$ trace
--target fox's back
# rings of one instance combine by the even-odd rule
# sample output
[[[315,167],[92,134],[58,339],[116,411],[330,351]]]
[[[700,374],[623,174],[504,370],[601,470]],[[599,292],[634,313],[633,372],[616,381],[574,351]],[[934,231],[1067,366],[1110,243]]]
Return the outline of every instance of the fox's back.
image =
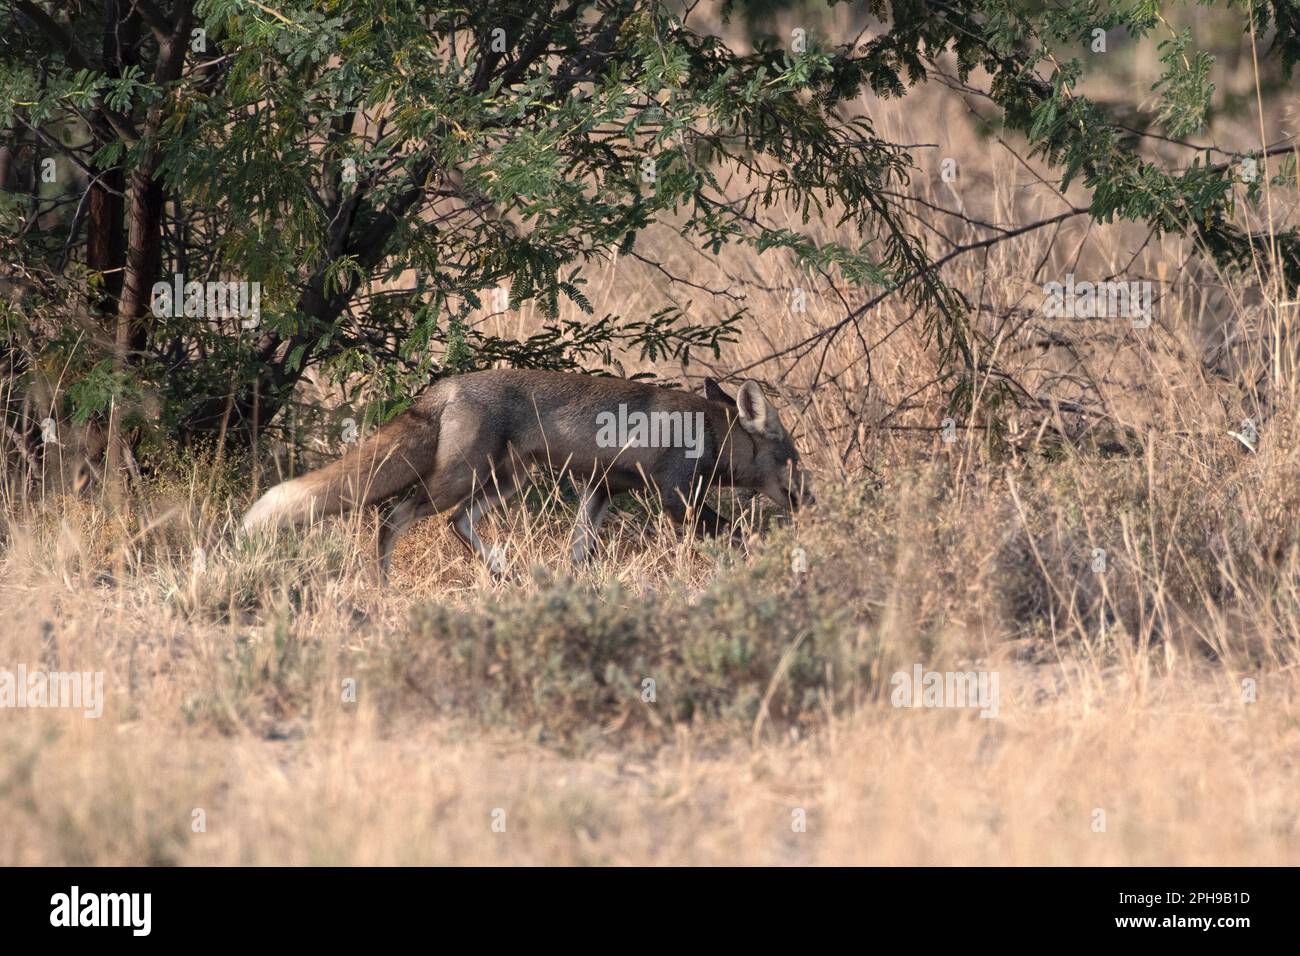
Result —
[[[517,456],[582,468],[592,462],[624,469],[653,469],[662,457],[713,458],[719,429],[726,430],[726,412],[717,404],[692,393],[628,379],[545,370],[493,369],[441,380],[425,398],[442,409],[443,440],[457,436],[468,441],[505,440]],[[638,413],[648,416],[657,413],[674,427],[662,430],[678,441],[666,445],[627,444],[628,429],[619,430],[619,422],[636,424]]]

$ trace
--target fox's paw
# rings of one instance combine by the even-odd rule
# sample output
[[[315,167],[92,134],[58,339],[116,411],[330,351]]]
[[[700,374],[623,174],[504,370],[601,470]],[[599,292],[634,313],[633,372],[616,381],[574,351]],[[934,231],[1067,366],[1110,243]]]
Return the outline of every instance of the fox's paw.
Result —
[[[507,576],[508,564],[504,547],[498,545],[488,549],[484,559],[490,573],[494,579],[501,580]]]

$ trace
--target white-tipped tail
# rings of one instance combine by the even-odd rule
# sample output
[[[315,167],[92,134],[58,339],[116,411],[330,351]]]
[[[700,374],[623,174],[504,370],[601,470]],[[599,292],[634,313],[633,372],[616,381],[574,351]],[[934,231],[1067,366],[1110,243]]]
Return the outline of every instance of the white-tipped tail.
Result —
[[[242,531],[269,530],[316,520],[382,501],[420,481],[423,473],[431,470],[437,447],[440,410],[424,408],[418,416],[409,411],[381,428],[367,440],[353,447],[340,458],[309,473],[272,487],[248,510],[241,523]]]
[[[300,479],[295,479],[277,485],[269,490],[255,502],[245,515],[241,523],[241,530],[245,532],[277,528],[310,516],[315,497]]]

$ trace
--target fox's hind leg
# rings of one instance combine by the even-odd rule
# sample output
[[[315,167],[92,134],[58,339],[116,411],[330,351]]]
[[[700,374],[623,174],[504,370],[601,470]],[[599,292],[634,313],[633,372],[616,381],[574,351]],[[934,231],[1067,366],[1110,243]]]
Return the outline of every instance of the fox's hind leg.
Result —
[[[477,534],[474,526],[486,512],[512,497],[523,484],[524,476],[514,469],[507,469],[500,475],[493,469],[484,483],[474,468],[460,461],[448,468],[440,470],[414,488],[385,514],[381,523],[378,545],[381,579],[386,581],[388,569],[397,541],[413,523],[425,517],[451,511],[451,525],[458,537],[497,573],[504,567],[504,561],[484,546]]]
[[[392,507],[382,518],[378,540],[378,552],[381,584],[387,582],[389,566],[397,541],[409,528],[416,521],[437,513],[437,509],[423,486],[417,486],[415,490]]]
[[[398,540],[415,522],[427,517],[445,512],[470,499],[474,492],[475,484],[473,471],[468,468],[457,468],[449,475],[439,475],[433,485],[426,481],[417,484],[408,495],[392,506],[382,518],[378,543],[381,580],[386,582],[389,565]]]
[[[452,528],[464,543],[485,562],[493,575],[498,577],[504,574],[506,565],[504,553],[495,548],[487,548],[477,534],[476,525],[483,515],[513,497],[521,487],[522,479],[518,473],[512,471],[501,477],[492,476],[491,484],[475,493],[456,510],[452,518]]]

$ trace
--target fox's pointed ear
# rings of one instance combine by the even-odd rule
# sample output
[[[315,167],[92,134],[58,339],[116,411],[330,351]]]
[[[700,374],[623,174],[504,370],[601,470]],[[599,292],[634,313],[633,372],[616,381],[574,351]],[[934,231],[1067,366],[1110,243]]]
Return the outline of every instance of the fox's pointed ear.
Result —
[[[759,436],[769,436],[772,429],[774,414],[758,383],[748,379],[741,387],[737,395],[736,406],[742,426],[750,433]]]
[[[734,398],[726,393],[714,379],[710,378],[705,378],[704,383],[705,397],[710,400],[724,403],[734,408],[736,407],[736,402]]]

